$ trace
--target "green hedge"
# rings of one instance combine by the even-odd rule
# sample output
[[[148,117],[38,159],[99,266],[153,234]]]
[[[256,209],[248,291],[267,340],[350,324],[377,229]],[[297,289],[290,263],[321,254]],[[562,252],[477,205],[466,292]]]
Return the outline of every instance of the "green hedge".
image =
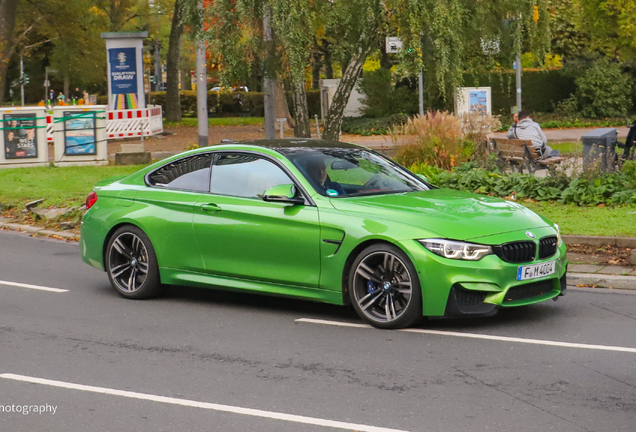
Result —
[[[563,70],[549,70],[547,71],[527,71],[522,74],[522,95],[523,108],[535,112],[553,112],[556,106],[576,91],[576,86],[572,77],[564,74]],[[516,105],[516,80],[515,71],[509,72],[472,74],[468,73],[464,74],[464,86],[471,87],[476,87],[480,86],[491,87],[492,97],[492,114],[511,115],[510,108]]]
[[[264,96],[262,92],[238,92],[226,93],[208,92],[208,107],[209,117],[264,117]],[[196,91],[181,91],[181,101],[182,113],[187,116],[196,116],[197,99]],[[308,90],[307,95],[308,107],[311,118],[316,114],[320,115],[320,94],[319,90]],[[150,99],[150,104],[162,105],[165,113],[165,102],[166,92],[152,92]],[[291,94],[286,92],[286,97],[290,111],[293,117],[293,107]],[[108,104],[107,96],[98,96],[98,104]]]

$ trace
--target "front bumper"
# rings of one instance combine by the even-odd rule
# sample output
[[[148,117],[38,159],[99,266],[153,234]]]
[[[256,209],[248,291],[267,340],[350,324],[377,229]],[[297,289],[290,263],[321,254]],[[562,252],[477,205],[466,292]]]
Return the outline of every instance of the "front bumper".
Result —
[[[426,249],[418,241],[405,241],[400,244],[411,259],[417,271],[422,291],[423,305],[423,316],[447,316],[492,314],[499,308],[523,306],[544,301],[564,294],[566,289],[566,273],[568,263],[565,244],[561,244],[554,255],[545,259],[537,259],[528,263],[507,263],[495,255],[487,256],[478,261],[468,261],[447,259],[434,254]],[[521,281],[517,281],[517,274],[519,266],[546,262],[555,260],[555,273],[544,277]],[[539,238],[545,235],[553,235],[554,231],[547,229],[545,233],[537,232]]]

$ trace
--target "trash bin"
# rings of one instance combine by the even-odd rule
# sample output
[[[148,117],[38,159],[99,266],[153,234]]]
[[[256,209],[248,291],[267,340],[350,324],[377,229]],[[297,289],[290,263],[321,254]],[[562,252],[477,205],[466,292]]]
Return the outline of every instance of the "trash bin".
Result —
[[[580,137],[583,143],[583,164],[584,168],[589,168],[597,166],[603,171],[611,171],[614,169],[615,149],[617,142],[617,130],[614,128],[598,128]]]

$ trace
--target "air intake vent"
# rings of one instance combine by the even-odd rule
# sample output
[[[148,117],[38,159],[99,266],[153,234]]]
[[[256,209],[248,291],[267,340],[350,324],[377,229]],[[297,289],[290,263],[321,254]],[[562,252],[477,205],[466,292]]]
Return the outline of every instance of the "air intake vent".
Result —
[[[530,262],[535,259],[536,251],[536,243],[529,241],[521,241],[517,242],[507,243],[493,248],[496,255],[503,260],[510,263],[519,263]]]
[[[504,304],[506,303],[529,299],[554,291],[554,284],[552,279],[549,280],[546,280],[518,286],[511,287],[507,292],[504,299]]]

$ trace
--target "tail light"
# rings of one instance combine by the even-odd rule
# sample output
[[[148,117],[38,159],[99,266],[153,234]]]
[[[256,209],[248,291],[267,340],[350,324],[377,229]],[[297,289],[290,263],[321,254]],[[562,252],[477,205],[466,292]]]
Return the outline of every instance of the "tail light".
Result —
[[[86,206],[87,210],[91,208],[96,202],[98,199],[97,194],[94,192],[90,192],[87,197],[86,200]]]

